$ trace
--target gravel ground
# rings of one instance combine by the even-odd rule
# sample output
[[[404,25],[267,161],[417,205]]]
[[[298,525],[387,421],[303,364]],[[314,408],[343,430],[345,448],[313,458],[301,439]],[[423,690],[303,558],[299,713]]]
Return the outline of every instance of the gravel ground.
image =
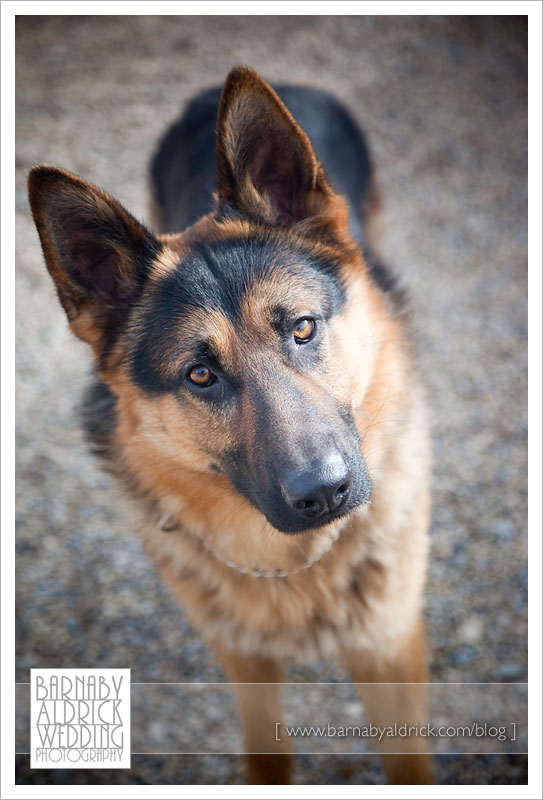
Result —
[[[197,90],[220,82],[234,63],[248,63],[270,80],[310,84],[331,90],[346,103],[367,133],[386,204],[381,253],[409,289],[433,418],[435,464],[432,557],[426,597],[432,681],[526,681],[526,350],[527,232],[526,228],[527,54],[525,17],[46,17],[17,18],[17,179],[16,194],[17,286],[17,681],[29,681],[29,667],[131,667],[133,682],[222,681],[226,678],[153,571],[124,515],[118,493],[87,451],[78,427],[77,404],[90,369],[87,348],[70,336],[41,256],[26,197],[26,174],[31,165],[45,161],[75,171],[109,191],[142,220],[147,216],[147,166],[158,136]],[[239,757],[137,757],[131,771],[29,771],[26,757],[18,758],[18,781],[26,783],[233,783],[245,780]],[[526,762],[523,756],[444,756],[437,759],[437,780],[442,783],[526,783]],[[383,780],[377,758],[299,756],[296,775],[299,783],[375,783]],[[289,680],[322,681],[349,680],[337,663],[290,669]],[[211,717],[198,720],[203,726],[218,724]]]

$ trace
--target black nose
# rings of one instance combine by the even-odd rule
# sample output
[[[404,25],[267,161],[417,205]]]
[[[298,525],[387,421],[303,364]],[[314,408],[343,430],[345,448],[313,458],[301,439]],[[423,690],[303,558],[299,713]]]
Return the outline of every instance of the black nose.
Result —
[[[351,492],[352,478],[350,471],[339,454],[333,454],[324,460],[312,469],[307,471],[295,471],[291,469],[284,471],[280,478],[281,491],[288,505],[300,515],[307,518],[315,518],[323,514],[335,511],[345,504]]]

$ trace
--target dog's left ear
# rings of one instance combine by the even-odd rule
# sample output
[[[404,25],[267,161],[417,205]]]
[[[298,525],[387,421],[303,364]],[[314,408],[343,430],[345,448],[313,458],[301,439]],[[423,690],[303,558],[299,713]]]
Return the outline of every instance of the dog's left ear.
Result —
[[[271,87],[254,71],[246,67],[235,67],[226,79],[219,107],[217,131],[218,173],[219,181],[219,208],[225,205],[241,211],[251,217],[273,225],[292,225],[327,213],[330,205],[338,196],[334,193],[316,156],[309,138]]]

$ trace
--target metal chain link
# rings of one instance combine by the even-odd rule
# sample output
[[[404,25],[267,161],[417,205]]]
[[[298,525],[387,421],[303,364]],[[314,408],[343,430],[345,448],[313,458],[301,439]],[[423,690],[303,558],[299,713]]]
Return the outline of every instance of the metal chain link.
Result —
[[[242,574],[257,578],[284,578],[298,573],[309,568],[322,559],[322,558],[332,547],[339,537],[341,529],[338,529],[330,538],[329,542],[319,551],[315,555],[310,557],[305,563],[289,571],[280,569],[269,571],[261,569],[253,569],[241,566],[237,564],[212,547],[205,539],[197,534],[189,532],[189,535],[198,540],[212,555],[230,568],[235,570]],[[176,530],[180,527],[179,523],[173,514],[165,513],[161,518],[159,522],[159,526],[162,531],[169,533]]]

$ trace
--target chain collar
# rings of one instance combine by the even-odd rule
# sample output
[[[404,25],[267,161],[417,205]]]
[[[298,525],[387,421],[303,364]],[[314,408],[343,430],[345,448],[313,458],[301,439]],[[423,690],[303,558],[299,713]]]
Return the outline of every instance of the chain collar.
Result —
[[[234,562],[215,549],[202,537],[194,533],[188,532],[189,536],[196,539],[216,558],[230,568],[242,574],[257,578],[285,578],[296,574],[308,569],[316,563],[320,561],[325,554],[330,550],[339,537],[342,528],[339,528],[336,532],[332,534],[327,544],[314,555],[307,559],[305,563],[291,570],[273,570],[269,571],[261,569],[253,569],[239,565]],[[160,518],[159,526],[162,531],[168,533],[172,532],[180,527],[179,522],[173,514],[166,513]]]

